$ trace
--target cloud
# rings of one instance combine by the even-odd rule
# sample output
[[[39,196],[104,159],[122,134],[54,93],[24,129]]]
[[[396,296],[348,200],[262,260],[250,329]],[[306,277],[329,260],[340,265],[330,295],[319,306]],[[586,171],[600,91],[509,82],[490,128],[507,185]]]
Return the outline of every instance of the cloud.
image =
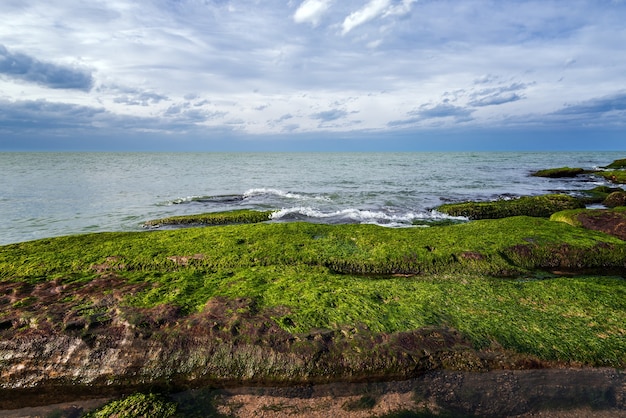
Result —
[[[382,17],[393,16],[399,16],[404,15],[410,12],[413,3],[417,2],[417,0],[403,0],[401,4],[389,7]]]
[[[510,92],[505,93],[498,93],[486,96],[476,100],[469,102],[470,105],[476,107],[482,107],[486,106],[499,105],[511,102],[514,102],[522,99],[522,97],[516,93]]]
[[[9,77],[41,85],[55,89],[74,89],[86,91],[91,90],[94,81],[90,73],[80,69],[43,62],[26,54],[10,52],[5,46],[0,44],[0,74],[4,74]]]
[[[298,8],[294,14],[293,18],[296,23],[304,23],[308,22],[315,26],[319,24],[320,19],[322,15],[326,13],[329,7],[333,0],[304,0]]]
[[[324,111],[313,114],[311,118],[319,120],[323,122],[328,122],[336,120],[345,117],[349,113],[344,110],[338,109],[331,109],[333,110]]]
[[[352,13],[346,17],[342,25],[343,31],[341,32],[345,35],[356,27],[361,25],[382,15],[390,4],[390,0],[372,0],[362,8]]]
[[[409,112],[407,115],[413,117],[401,120],[394,120],[387,123],[387,126],[392,127],[397,127],[407,125],[411,125],[430,120],[439,120],[449,118],[457,122],[467,122],[473,119],[471,115],[476,110],[469,108],[452,105],[446,102],[434,106],[424,105],[417,109]]]
[[[470,117],[474,110],[458,106],[457,106],[444,103],[429,107],[425,105],[421,106],[419,110],[409,112],[409,115],[414,115],[418,116],[422,119],[442,118],[451,117],[457,120],[470,120]]]
[[[566,104],[563,108],[553,113],[556,115],[598,115],[616,112],[626,111],[626,92],[621,92],[617,94],[588,100],[575,104]]]
[[[93,127],[95,120],[107,111],[103,109],[77,105],[50,102],[45,100],[27,101],[19,101],[15,102],[3,100],[0,100],[0,126],[2,130],[14,133],[22,133],[33,130],[42,131],[56,130],[63,131],[69,129],[73,130]]]
[[[151,104],[155,104],[168,99],[168,97],[160,94],[149,92],[135,92],[132,94],[126,95],[114,98],[114,103],[127,104],[125,105],[147,106]]]
[[[344,35],[361,25],[379,17],[384,18],[394,16],[401,16],[407,14],[411,11],[412,4],[418,0],[404,0],[399,4],[393,5],[391,0],[370,0],[370,2],[360,9],[352,13],[345,18],[342,25],[342,34]]]

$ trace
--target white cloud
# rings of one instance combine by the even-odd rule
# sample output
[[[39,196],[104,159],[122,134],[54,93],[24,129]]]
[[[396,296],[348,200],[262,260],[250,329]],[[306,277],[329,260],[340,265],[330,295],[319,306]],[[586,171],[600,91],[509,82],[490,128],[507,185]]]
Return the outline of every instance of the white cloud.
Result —
[[[413,2],[414,4],[418,0],[403,0],[401,4],[389,7],[390,8],[384,12],[383,17],[392,16],[399,16],[404,15],[410,12],[412,7]]]
[[[391,0],[372,0],[362,8],[352,13],[346,17],[342,25],[342,33],[345,35],[356,27],[361,25],[382,15],[390,5]]]
[[[294,14],[293,18],[296,23],[304,23],[308,22],[315,26],[319,24],[320,19],[322,15],[326,13],[329,7],[333,0],[305,0],[298,8]]]

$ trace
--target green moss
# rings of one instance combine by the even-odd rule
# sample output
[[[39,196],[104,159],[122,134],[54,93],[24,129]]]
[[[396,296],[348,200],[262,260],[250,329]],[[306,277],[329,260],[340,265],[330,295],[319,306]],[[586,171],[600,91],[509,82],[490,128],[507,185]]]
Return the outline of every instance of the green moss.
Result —
[[[271,217],[273,211],[257,211],[244,209],[225,212],[207,213],[192,215],[177,216],[153,220],[145,222],[145,226],[152,227],[157,227],[167,225],[187,226],[192,225],[218,225],[233,224],[254,223],[268,221]]]
[[[576,216],[582,213],[588,212],[588,209],[575,209],[571,210],[560,211],[555,213],[551,215],[550,220],[552,221],[565,223],[575,227],[579,227],[583,225],[581,223]]]
[[[611,187],[605,186],[598,186],[589,190],[581,191],[577,197],[585,204],[598,204],[603,203],[606,198],[613,192],[624,191],[620,188]]]
[[[470,202],[447,204],[438,207],[437,210],[443,213],[454,216],[463,216],[472,220],[483,219],[496,219],[514,216],[548,217],[552,214],[561,210],[581,208],[584,207],[584,203],[577,199],[570,196],[557,194],[551,194],[542,196],[524,197],[508,200],[501,200],[490,202]]]
[[[597,172],[596,175],[600,176],[613,183],[622,184],[626,184],[626,170],[615,170],[613,171],[607,171]]]
[[[617,191],[608,195],[603,202],[604,205],[609,208],[614,208],[622,206],[626,206],[626,192],[622,191]]]
[[[159,418],[175,417],[177,407],[176,403],[167,400],[159,395],[151,394],[136,393],[122,399],[113,401],[94,411],[85,415],[85,418],[107,418],[111,417],[122,418],[150,417]]]
[[[605,167],[603,168],[612,169],[625,169],[626,167],[626,159],[620,159],[613,161],[613,162]]]
[[[539,218],[515,217],[478,221],[438,228],[384,228],[373,225],[321,225],[301,223],[266,223],[130,233],[106,233],[66,237],[0,246],[0,283],[31,283],[19,293],[22,300],[39,284],[52,280],[66,285],[85,286],[97,278],[116,277],[115,285],[136,289],[125,293],[121,305],[133,310],[175,305],[183,315],[205,311],[208,301],[245,299],[251,302],[226,314],[238,319],[270,311],[272,320],[287,332],[301,334],[321,329],[338,330],[359,326],[371,333],[404,332],[432,326],[457,329],[478,347],[488,347],[493,341],[505,348],[550,359],[583,361],[590,364],[625,365],[626,290],[622,278],[592,276],[538,280],[540,271],[573,267],[601,271],[626,266],[626,243],[605,234]],[[91,304],[75,305],[73,316],[106,324],[106,315]],[[42,305],[40,301],[30,300],[20,310]]]
[[[540,170],[532,173],[531,176],[541,177],[556,178],[573,177],[584,174],[589,172],[581,168],[559,167],[561,168],[555,168]]]

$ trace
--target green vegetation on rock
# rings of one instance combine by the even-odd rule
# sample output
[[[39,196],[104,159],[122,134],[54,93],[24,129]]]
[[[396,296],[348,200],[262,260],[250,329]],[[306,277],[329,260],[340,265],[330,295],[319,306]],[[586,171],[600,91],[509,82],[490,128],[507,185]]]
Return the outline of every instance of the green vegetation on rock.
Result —
[[[261,224],[132,233],[105,233],[49,239],[10,245],[0,248],[1,282],[40,284],[52,281],[84,288],[98,278],[108,278],[112,285],[135,288],[120,298],[127,320],[139,324],[143,319],[133,319],[133,312],[167,306],[179,307],[178,316],[204,312],[213,300],[248,300],[240,312],[267,312],[287,332],[300,334],[319,329],[338,330],[362,325],[370,333],[404,332],[431,326],[455,328],[481,348],[494,342],[509,349],[553,360],[583,361],[592,364],[624,364],[626,348],[622,325],[626,320],[626,301],[622,279],[596,277],[536,279],[542,270],[586,270],[624,269],[626,265],[626,243],[599,232],[589,231],[538,218],[515,217],[436,228],[391,229],[370,225]],[[106,323],[109,310],[98,305],[64,302],[84,329]],[[37,296],[15,292],[14,311],[27,315],[41,315],[40,328],[47,314],[28,309],[37,306]],[[3,308],[0,321],[12,311]],[[62,300],[70,301],[77,295],[69,293]],[[64,318],[73,316],[64,310]],[[506,280],[492,277],[511,276]]]
[[[626,169],[626,159],[620,159],[613,161],[613,162],[605,167],[603,168],[612,169]]]
[[[584,203],[578,199],[570,196],[559,194],[551,194],[549,195],[523,197],[507,200],[502,200],[487,202],[470,202],[446,204],[440,206],[436,209],[443,213],[454,216],[463,216],[472,220],[487,219],[497,219],[515,216],[549,217],[554,213],[563,210],[580,208],[584,208]]]
[[[609,208],[613,208],[622,206],[626,206],[626,192],[622,191],[615,191],[608,195],[603,202],[604,205]]]
[[[246,223],[256,223],[270,220],[271,216],[274,211],[257,211],[244,209],[225,212],[207,213],[191,215],[176,216],[154,220],[147,221],[144,225],[150,227],[156,227],[168,225],[182,226],[211,225],[241,224]]]
[[[84,415],[84,418],[135,418],[139,417],[162,418],[176,417],[177,404],[167,400],[156,394],[150,394],[136,393],[122,399],[113,401],[94,411]]]
[[[596,175],[600,176],[613,183],[620,184],[626,184],[626,170],[614,170],[612,171],[605,171],[597,172]]]
[[[626,268],[626,242],[611,235],[537,217],[519,216],[429,228],[388,228],[372,225],[326,225],[303,223],[255,223],[198,228],[77,235],[0,246],[0,340],[6,353],[0,370],[6,377],[3,388],[23,379],[40,382],[42,365],[54,372],[54,385],[74,385],[82,375],[89,386],[143,388],[160,387],[171,388],[229,384],[282,384],[413,377],[428,370],[446,369],[472,371],[506,368],[547,367],[554,364],[626,367],[626,291],[623,274]],[[145,401],[139,395],[105,406],[114,414],[140,414]],[[165,416],[173,410],[171,403],[157,400],[160,410]],[[345,407],[356,409],[372,404],[370,398]],[[76,370],[76,365],[86,364],[86,370]]]
[[[611,193],[624,191],[623,189],[615,187],[603,186],[598,186],[592,189],[581,191],[577,198],[585,204],[596,204],[603,203]]]
[[[552,215],[551,220],[563,222],[570,225],[603,232],[617,237],[626,240],[626,208],[625,206],[602,210],[595,210],[583,209],[559,212]]]
[[[532,173],[531,175],[537,177],[558,178],[571,177],[575,177],[581,174],[589,173],[590,172],[580,168],[561,167],[559,168],[544,169]]]

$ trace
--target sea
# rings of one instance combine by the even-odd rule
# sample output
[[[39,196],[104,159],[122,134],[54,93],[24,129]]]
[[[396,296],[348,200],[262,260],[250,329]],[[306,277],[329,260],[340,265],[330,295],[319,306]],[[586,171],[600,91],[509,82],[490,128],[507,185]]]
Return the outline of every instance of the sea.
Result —
[[[412,227],[414,220],[430,221],[446,217],[435,209],[443,203],[467,201],[485,201],[556,192],[575,193],[608,183],[594,176],[583,176],[571,179],[549,179],[530,176],[532,172],[541,169],[567,166],[596,169],[626,156],[626,152],[419,152],[385,153],[100,153],[0,152],[0,245],[64,235],[112,231],[145,231],[145,221],[171,216],[244,209],[276,211],[271,222],[301,221],[333,224],[346,223],[365,223],[391,227]]]

